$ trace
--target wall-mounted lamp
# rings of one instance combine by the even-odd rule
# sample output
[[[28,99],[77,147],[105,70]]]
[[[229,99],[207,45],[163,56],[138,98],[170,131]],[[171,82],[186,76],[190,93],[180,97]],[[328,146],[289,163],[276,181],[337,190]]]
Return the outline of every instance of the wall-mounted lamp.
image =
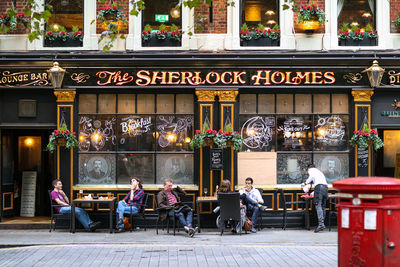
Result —
[[[374,60],[372,66],[362,71],[362,73],[366,72],[368,76],[369,81],[372,88],[374,88],[380,85],[385,69],[384,69],[378,65],[378,61],[376,60]]]
[[[25,142],[25,145],[29,147],[32,146],[34,142],[32,138],[26,138],[24,142]]]
[[[171,8],[170,13],[171,17],[174,18],[179,18],[181,16],[181,12],[179,8]]]
[[[46,71],[49,73],[49,77],[51,81],[53,88],[61,88],[65,72],[66,72],[65,69],[64,69],[60,67],[58,62],[54,62],[53,65],[53,67]]]

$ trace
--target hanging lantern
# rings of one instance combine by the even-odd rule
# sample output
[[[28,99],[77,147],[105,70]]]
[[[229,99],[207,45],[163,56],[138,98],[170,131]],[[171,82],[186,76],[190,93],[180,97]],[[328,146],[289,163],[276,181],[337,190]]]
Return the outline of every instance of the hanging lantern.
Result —
[[[372,66],[362,71],[363,73],[366,72],[368,76],[369,81],[372,88],[378,87],[380,85],[385,69],[384,69],[378,65],[378,61],[376,60],[374,60]]]
[[[60,67],[58,62],[54,62],[53,65],[53,67],[48,70],[47,71],[49,75],[49,77],[53,86],[53,88],[61,88],[63,80],[64,75],[66,70]]]

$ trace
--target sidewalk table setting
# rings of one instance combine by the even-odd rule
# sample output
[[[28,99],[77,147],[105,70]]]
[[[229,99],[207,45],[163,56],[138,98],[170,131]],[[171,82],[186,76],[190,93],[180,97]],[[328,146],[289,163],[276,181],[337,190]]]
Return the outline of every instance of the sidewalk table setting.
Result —
[[[314,194],[305,194],[307,195],[302,195],[301,198],[303,198],[305,201],[305,228],[308,230],[310,230],[310,200],[313,200],[314,196]],[[328,200],[338,198],[337,194],[328,194]]]
[[[199,234],[201,232],[200,215],[200,203],[217,203],[218,201],[218,200],[217,196],[207,196],[203,197],[199,196],[201,197],[197,197],[196,201],[196,205],[197,221],[198,230]]]

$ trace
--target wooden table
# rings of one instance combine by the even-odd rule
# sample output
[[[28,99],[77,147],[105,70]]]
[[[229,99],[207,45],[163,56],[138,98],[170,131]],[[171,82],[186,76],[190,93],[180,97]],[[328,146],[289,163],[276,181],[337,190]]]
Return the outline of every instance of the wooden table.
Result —
[[[305,228],[308,230],[310,230],[310,199],[311,201],[314,197],[315,196],[307,195],[302,195],[301,198],[303,198],[305,201]],[[328,194],[328,199],[326,200],[333,199],[334,199],[338,197],[336,194]]]
[[[200,203],[214,203],[218,202],[218,200],[216,196],[210,196],[206,197],[197,197],[196,201],[196,205],[197,221],[197,225],[199,229],[198,230],[199,234],[201,232],[200,215]]]
[[[75,224],[76,220],[75,215],[75,208],[77,204],[82,203],[104,204],[108,204],[109,206],[109,213],[110,233],[114,232],[113,231],[113,213],[115,205],[116,197],[108,198],[103,197],[102,199],[97,198],[97,199],[90,198],[90,199],[83,198],[75,199],[72,202],[71,213],[72,211],[72,233],[75,233],[75,228],[76,230]]]

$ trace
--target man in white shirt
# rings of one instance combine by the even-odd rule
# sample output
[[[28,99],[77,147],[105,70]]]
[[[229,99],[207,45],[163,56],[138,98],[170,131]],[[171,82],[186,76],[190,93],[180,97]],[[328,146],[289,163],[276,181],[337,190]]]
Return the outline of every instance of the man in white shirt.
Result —
[[[253,180],[251,177],[247,177],[245,181],[245,187],[239,190],[240,196],[241,194],[241,199],[243,204],[246,205],[247,211],[248,211],[252,214],[251,219],[253,226],[251,230],[255,234],[256,230],[254,226],[256,225],[259,212],[259,209],[263,211],[267,209],[267,207],[262,205],[264,202],[259,190],[253,187]]]
[[[326,202],[328,198],[328,185],[324,174],[319,170],[312,164],[310,164],[307,169],[309,176],[305,183],[302,183],[302,187],[312,183],[314,184],[314,197],[313,201],[316,209],[318,220],[318,225],[314,232],[322,231],[325,227],[324,221],[325,219],[325,210]]]

